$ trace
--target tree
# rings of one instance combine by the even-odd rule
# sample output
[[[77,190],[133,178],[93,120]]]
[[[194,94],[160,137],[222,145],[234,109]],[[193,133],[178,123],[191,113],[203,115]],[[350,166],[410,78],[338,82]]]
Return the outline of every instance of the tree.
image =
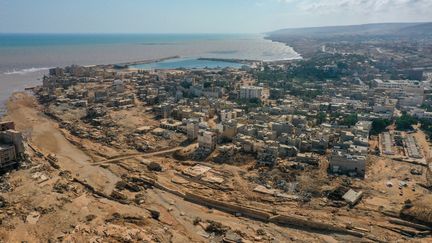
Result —
[[[381,119],[377,118],[379,119],[374,119],[372,122],[371,135],[377,135],[385,131],[388,126],[391,125],[391,121],[387,119]]]
[[[192,83],[186,81],[182,81],[180,84],[180,86],[181,86],[186,89],[189,89],[192,85]]]
[[[421,125],[421,129],[426,133],[428,137],[432,137],[432,121],[428,119],[424,119],[426,118],[420,120]]]
[[[423,104],[422,103],[421,108],[425,109],[429,112],[431,112],[432,110],[432,106],[428,104]]]
[[[317,124],[321,124],[325,122],[327,117],[326,113],[322,112],[321,112],[317,115],[316,120],[317,118]]]
[[[397,118],[395,123],[396,125],[396,129],[399,130],[413,130],[412,125],[416,125],[418,123],[417,119],[405,113],[401,116],[402,117]]]
[[[243,99],[237,100],[237,104],[241,105],[244,109],[248,112],[252,109],[263,106],[262,105],[262,101],[260,99],[256,98],[251,98],[253,99]]]
[[[347,116],[342,120],[341,125],[352,126],[354,126],[358,121],[358,116],[355,112],[354,114],[351,114]]]
[[[261,100],[258,98],[253,98],[249,100],[249,103],[259,105],[261,105]]]

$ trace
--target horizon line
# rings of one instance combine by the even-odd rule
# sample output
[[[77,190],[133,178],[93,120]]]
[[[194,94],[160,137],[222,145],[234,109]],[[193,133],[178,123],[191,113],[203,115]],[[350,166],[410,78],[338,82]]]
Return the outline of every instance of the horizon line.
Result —
[[[264,32],[262,33],[258,33],[260,32],[255,33],[249,32],[250,33],[234,32],[0,32],[0,35],[5,34],[44,34],[49,35],[47,34],[73,35],[80,34],[84,35],[86,34],[93,35],[97,34],[104,35],[118,35],[125,34],[142,35],[146,34],[147,35],[213,35],[217,34],[222,35],[248,35],[265,34]]]
[[[390,22],[369,22],[356,24],[324,25],[317,25],[297,27],[283,27],[278,29],[274,29],[269,31],[251,32],[24,32],[1,32],[0,30],[0,35],[11,34],[23,35],[28,34],[36,34],[47,35],[51,34],[66,35],[120,35],[124,34],[137,35],[190,35],[251,35],[265,35],[272,32],[280,30],[289,29],[304,29],[313,28],[334,27],[338,27],[361,26],[365,25],[388,24],[425,24],[432,23],[432,20],[428,21],[424,21]]]

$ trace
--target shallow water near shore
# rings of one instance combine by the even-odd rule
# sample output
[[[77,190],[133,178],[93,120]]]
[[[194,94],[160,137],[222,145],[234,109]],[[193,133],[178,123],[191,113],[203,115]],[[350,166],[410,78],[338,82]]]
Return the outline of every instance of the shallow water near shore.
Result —
[[[144,64],[130,66],[130,68],[135,69],[149,70],[156,69],[176,69],[180,68],[191,69],[218,68],[241,68],[244,64],[236,62],[232,62],[217,60],[205,60],[193,58],[174,58],[176,59],[171,59],[158,62],[155,62]]]
[[[268,61],[301,58],[292,48],[284,44],[265,40],[263,35],[205,34],[177,34],[126,34],[122,35],[70,34],[0,34],[0,104],[4,104],[12,92],[21,91],[25,88],[37,85],[41,83],[40,79],[53,67],[62,67],[73,64],[83,65],[110,64],[155,59],[178,55],[184,58],[197,58],[201,57],[210,58],[264,60]],[[226,63],[219,63],[222,67]]]

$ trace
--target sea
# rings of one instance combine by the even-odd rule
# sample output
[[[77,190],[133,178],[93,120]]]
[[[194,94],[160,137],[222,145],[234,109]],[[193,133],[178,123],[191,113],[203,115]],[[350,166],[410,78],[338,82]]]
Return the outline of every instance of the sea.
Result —
[[[21,91],[26,88],[41,84],[41,80],[51,67],[61,67],[74,64],[82,65],[111,64],[158,59],[174,56],[181,56],[174,60],[166,60],[162,62],[146,64],[138,67],[143,69],[166,68],[239,67],[238,63],[204,60],[197,60],[201,58],[240,59],[270,61],[295,59],[302,58],[291,47],[285,44],[265,39],[265,35],[245,34],[0,34],[0,113],[4,112],[4,103],[14,91]]]

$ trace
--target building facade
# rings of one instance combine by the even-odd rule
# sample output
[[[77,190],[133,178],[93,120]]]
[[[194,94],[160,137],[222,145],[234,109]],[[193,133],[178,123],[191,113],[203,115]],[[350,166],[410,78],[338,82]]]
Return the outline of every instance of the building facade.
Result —
[[[239,99],[261,99],[263,94],[263,89],[262,87],[252,86],[242,86],[240,89]]]

